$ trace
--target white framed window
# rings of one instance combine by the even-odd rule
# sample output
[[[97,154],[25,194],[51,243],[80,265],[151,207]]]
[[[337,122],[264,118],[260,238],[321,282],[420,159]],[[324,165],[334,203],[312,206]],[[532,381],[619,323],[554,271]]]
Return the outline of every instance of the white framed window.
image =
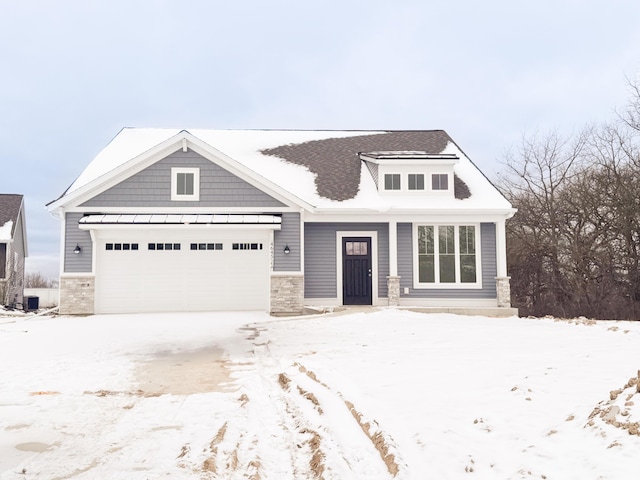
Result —
[[[414,288],[481,288],[480,235],[479,225],[414,225]]]
[[[199,168],[191,168],[175,167],[171,169],[171,200],[176,201],[199,201],[199,196],[200,179],[199,176]]]
[[[424,174],[408,174],[408,190],[425,190],[424,179]]]
[[[431,178],[432,182],[432,190],[449,190],[449,183],[448,181],[449,175],[445,173],[446,174],[432,174]]]
[[[401,174],[384,174],[384,180],[385,190],[401,190]]]

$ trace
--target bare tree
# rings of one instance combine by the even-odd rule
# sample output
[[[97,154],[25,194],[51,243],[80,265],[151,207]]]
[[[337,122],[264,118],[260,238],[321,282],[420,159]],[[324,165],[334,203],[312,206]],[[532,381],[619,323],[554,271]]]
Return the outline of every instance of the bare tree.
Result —
[[[631,97],[624,111],[618,114],[619,118],[629,127],[636,131],[640,132],[640,79],[632,80],[628,79],[627,83],[628,83],[631,93]]]
[[[547,313],[561,315],[565,313],[563,307],[574,291],[563,271],[563,243],[566,239],[567,218],[566,205],[563,199],[564,191],[584,166],[583,152],[589,132],[586,130],[572,138],[562,138],[556,131],[542,136],[523,137],[518,153],[507,155],[504,162],[505,170],[499,183],[500,187],[518,211],[507,225],[508,249],[508,261],[510,265],[515,304],[535,315],[542,304]]]
[[[34,273],[29,273],[25,275],[25,288],[53,288],[55,285],[55,281],[51,279],[44,277],[41,273],[38,272]]]

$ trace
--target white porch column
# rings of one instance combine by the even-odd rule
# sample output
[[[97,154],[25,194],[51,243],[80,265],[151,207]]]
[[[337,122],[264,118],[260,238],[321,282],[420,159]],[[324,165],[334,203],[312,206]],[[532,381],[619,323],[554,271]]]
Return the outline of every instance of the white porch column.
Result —
[[[397,261],[397,221],[389,221],[389,276],[398,276]]]
[[[497,277],[507,277],[506,242],[506,231],[505,226],[506,220],[504,219],[496,222],[496,251],[497,273]]]

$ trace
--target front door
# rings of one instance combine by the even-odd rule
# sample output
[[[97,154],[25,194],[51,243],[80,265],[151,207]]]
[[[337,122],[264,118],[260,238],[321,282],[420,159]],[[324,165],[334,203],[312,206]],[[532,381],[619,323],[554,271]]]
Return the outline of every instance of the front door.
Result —
[[[372,305],[372,272],[371,249],[371,237],[345,237],[342,241],[343,269],[343,305]]]

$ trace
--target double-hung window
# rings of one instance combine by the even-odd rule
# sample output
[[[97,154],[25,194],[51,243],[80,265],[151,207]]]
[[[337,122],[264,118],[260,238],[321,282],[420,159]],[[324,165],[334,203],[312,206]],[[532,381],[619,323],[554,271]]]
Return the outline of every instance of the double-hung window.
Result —
[[[171,200],[178,201],[199,201],[199,188],[200,184],[199,173],[199,168],[186,168],[176,167],[171,169]]]
[[[416,247],[414,251],[416,259],[414,265],[416,282],[416,287],[455,286],[480,287],[479,256],[477,250],[479,231],[477,225],[417,225],[416,230]]]

